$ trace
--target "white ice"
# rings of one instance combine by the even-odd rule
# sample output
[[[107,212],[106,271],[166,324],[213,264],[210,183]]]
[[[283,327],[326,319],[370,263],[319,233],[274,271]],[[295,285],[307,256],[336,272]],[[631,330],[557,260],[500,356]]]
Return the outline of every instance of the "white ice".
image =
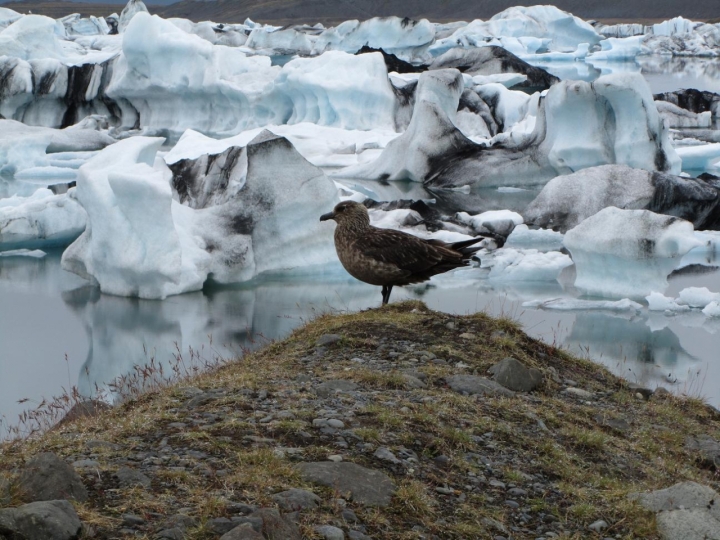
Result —
[[[0,251],[23,249],[43,249],[51,247],[66,246],[76,239],[85,229],[87,216],[84,210],[73,197],[73,190],[66,194],[56,195],[46,188],[41,188],[28,197],[16,196],[0,199]]]
[[[535,249],[523,249],[503,248],[480,256],[483,268],[490,268],[488,279],[502,281],[555,281],[563,269],[572,265],[573,261],[566,255],[557,251],[541,252]]]
[[[558,298],[549,300],[535,300],[522,303],[522,307],[529,307],[549,310],[568,311],[600,310],[603,311],[616,311],[620,312],[627,311],[638,311],[642,309],[642,305],[627,298],[615,301],[586,300],[571,298]]]
[[[653,291],[646,298],[648,305],[648,309],[651,311],[664,311],[679,312],[686,311],[690,309],[688,306],[678,304],[673,298],[667,297],[660,293]]]
[[[564,245],[571,253],[577,272],[575,286],[584,292],[601,296],[638,298],[648,296],[651,292],[663,291],[668,287],[667,276],[678,266],[683,255],[702,244],[694,235],[692,223],[677,218],[661,215],[645,210],[624,210],[609,206],[583,221],[565,234]]]
[[[720,293],[711,292],[707,287],[689,287],[680,291],[678,298],[683,304],[697,308],[704,308],[713,302],[720,302]]]

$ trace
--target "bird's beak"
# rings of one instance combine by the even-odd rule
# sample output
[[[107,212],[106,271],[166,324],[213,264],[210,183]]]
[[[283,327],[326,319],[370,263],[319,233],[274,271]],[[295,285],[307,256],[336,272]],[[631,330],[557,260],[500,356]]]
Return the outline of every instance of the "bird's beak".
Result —
[[[320,216],[320,221],[325,221],[329,220],[334,219],[335,215],[334,212],[330,212]]]

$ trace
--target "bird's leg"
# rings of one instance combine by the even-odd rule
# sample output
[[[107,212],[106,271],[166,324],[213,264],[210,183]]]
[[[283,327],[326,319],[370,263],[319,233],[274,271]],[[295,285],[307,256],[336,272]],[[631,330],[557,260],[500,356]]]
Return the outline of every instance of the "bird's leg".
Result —
[[[389,300],[393,286],[391,285],[387,285],[389,286],[383,286],[383,293],[382,291],[383,297],[383,305],[388,304]]]

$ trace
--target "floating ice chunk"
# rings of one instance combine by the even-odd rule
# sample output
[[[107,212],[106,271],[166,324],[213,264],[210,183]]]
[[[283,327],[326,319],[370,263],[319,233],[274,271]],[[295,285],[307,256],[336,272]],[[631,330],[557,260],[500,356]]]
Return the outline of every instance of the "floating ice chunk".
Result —
[[[316,166],[345,166],[358,163],[359,160],[375,151],[379,152],[393,139],[397,137],[397,133],[389,129],[381,129],[364,131],[358,130],[347,130],[304,122],[299,124],[269,126],[268,130],[289,140],[302,156]],[[177,143],[163,158],[169,165],[183,159],[195,159],[205,154],[219,154],[233,146],[245,146],[262,131],[262,127],[244,131],[235,136],[222,139],[214,139],[192,130],[185,131]]]
[[[62,247],[70,244],[84,231],[86,222],[86,213],[76,200],[67,194],[56,195],[49,189],[42,188],[29,197],[11,197],[0,200],[0,250],[33,249],[37,248]]]
[[[477,93],[485,102],[494,104],[494,116],[497,122],[500,131],[509,131],[511,127],[521,120],[526,116],[531,98],[525,92],[509,90],[504,85],[497,83],[493,83],[480,86],[476,88]]]
[[[350,129],[393,128],[396,105],[396,98],[387,76],[387,70],[381,53],[353,55],[337,51],[330,51],[316,58],[297,58],[284,65],[274,84],[275,92],[279,93],[278,102],[290,101],[292,108],[288,117],[277,123],[291,123],[308,122]],[[268,103],[267,107],[273,107],[274,103]]]
[[[164,140],[160,138],[132,137],[106,148],[79,169],[77,197],[89,215],[86,231],[63,254],[62,267],[98,284],[103,292],[123,296],[137,296],[145,298],[163,298],[169,295],[201,288],[206,276],[202,271],[203,255],[206,261],[210,257],[197,247],[193,250],[192,242],[183,228],[174,226],[172,209],[173,203],[168,169],[154,168],[155,154]]]
[[[714,302],[720,302],[720,293],[711,292],[707,287],[688,287],[679,292],[679,300],[683,303],[692,307],[703,308]]]
[[[373,162],[350,167],[338,172],[336,176],[375,179],[424,181],[438,165],[443,165],[437,161],[453,158],[449,152],[464,148],[476,148],[475,144],[464,136],[453,124],[463,87],[461,72],[454,69],[428,71],[421,75],[416,92],[416,100],[411,121],[405,133],[389,143],[379,158]]]
[[[548,300],[535,300],[522,303],[522,307],[529,307],[549,310],[570,311],[582,310],[583,311],[599,310],[606,311],[638,311],[642,309],[642,305],[627,298],[615,301],[586,300],[571,298],[559,298]]]
[[[706,170],[716,168],[720,160],[720,143],[697,146],[686,146],[677,148],[676,151],[682,161],[682,165],[684,169],[697,170]]]
[[[66,55],[61,45],[61,39],[65,37],[65,28],[61,22],[41,15],[25,15],[14,22],[0,33],[0,56],[5,55],[24,60],[53,58],[62,60]]]
[[[565,234],[564,243],[571,253],[577,272],[575,286],[587,293],[608,296],[644,297],[655,291],[664,291],[667,286],[667,277],[678,265],[682,256],[702,243],[694,237],[692,224],[684,220],[643,210],[624,210],[609,206],[583,221]]]
[[[23,15],[11,9],[4,7],[0,6],[0,31],[1,31],[8,26],[17,20],[24,16]]]
[[[601,38],[590,24],[576,16],[550,5],[526,7],[522,6],[508,8],[492,17],[487,23],[487,29],[492,36],[506,36],[547,38],[552,39],[547,47],[551,50],[560,50],[574,48],[583,43],[595,44],[600,42]]]
[[[310,36],[306,33],[300,32],[291,27],[279,29],[268,29],[264,27],[259,27],[253,29],[250,33],[245,44],[248,47],[259,50],[268,50],[276,54],[293,54],[308,55],[312,52],[315,40],[314,36]]]
[[[687,34],[691,32],[702,23],[696,22],[680,17],[676,17],[661,23],[653,24],[651,28],[652,34],[657,35],[669,36]]]
[[[560,250],[563,246],[563,242],[564,234],[546,229],[529,229],[527,225],[523,224],[519,224],[513,230],[506,241],[505,246],[510,247],[551,249]]]
[[[510,7],[487,21],[476,20],[465,26],[460,27],[450,36],[440,39],[429,48],[432,53],[439,54],[459,44],[466,47],[480,47],[489,43],[501,45],[517,54],[533,54],[542,49],[565,52],[575,50],[581,43],[596,44],[602,39],[590,25],[581,19],[552,6]],[[491,38],[496,38],[494,43]]]
[[[490,267],[489,279],[504,281],[555,281],[563,269],[573,264],[572,260],[565,254],[554,251],[544,253],[534,249],[521,250],[509,248],[504,248],[493,252],[488,256],[481,257],[483,267]]]
[[[67,128],[62,130],[24,125],[17,121],[0,119],[0,172],[6,174],[17,174],[28,169],[48,166],[52,155],[45,152],[83,151],[100,149],[116,141],[102,132],[89,129],[73,129]],[[60,173],[54,169],[41,169],[41,171]]]
[[[600,77],[593,83],[566,81],[552,87],[545,98],[544,122],[538,119],[539,131],[545,131],[545,141],[541,144],[546,150],[550,162],[557,172],[573,172],[582,168],[616,162],[636,168],[680,173],[680,161],[670,142],[667,131],[657,111],[649,86],[639,73],[623,73]],[[607,131],[607,119],[612,116],[615,120],[615,126],[612,134]]]
[[[325,30],[316,40],[314,52],[319,53],[330,50],[339,50],[351,53],[355,53],[366,45],[376,49],[382,49],[389,53],[400,53],[406,50],[430,44],[435,38],[434,26],[425,19],[419,21],[394,17],[381,18],[377,17],[361,22],[354,20],[345,21],[336,27]]]
[[[689,310],[688,306],[678,304],[673,298],[667,297],[660,293],[656,292],[651,292],[646,298],[648,305],[648,309],[651,311],[667,311],[680,312]]]
[[[123,32],[128,26],[131,20],[139,13],[143,12],[148,14],[148,10],[142,0],[129,0],[127,4],[121,12],[118,25],[119,32]]]
[[[611,37],[600,42],[601,50],[591,53],[586,59],[591,63],[597,61],[622,60],[628,60],[633,59],[645,50],[644,45],[645,35],[630,36],[632,37],[617,38]]]
[[[698,114],[679,107],[671,103],[663,101],[656,101],[655,104],[667,127],[672,128],[709,128],[712,124],[712,111],[706,111]]]
[[[454,47],[438,57],[430,64],[429,69],[438,69],[457,68],[462,69],[464,73],[472,77],[473,84],[479,85],[497,82],[507,87],[518,85],[523,87],[540,88],[545,89],[560,80],[543,69],[531,65],[505,49],[497,46],[485,46],[487,47],[468,48]]]
[[[488,211],[472,216],[465,212],[460,212],[456,214],[456,218],[463,223],[468,224],[477,233],[483,233],[492,232],[507,237],[516,226],[523,223],[523,219],[521,215],[515,212],[508,210],[498,210],[496,211]]]
[[[28,257],[37,259],[42,258],[46,256],[46,252],[39,250],[17,249],[19,250],[0,251],[0,257]]]
[[[718,227],[718,210],[720,206],[720,189],[700,180],[631,168],[625,165],[604,165],[580,170],[572,174],[559,176],[549,181],[535,199],[529,204],[524,213],[527,222],[543,227],[551,228],[564,232],[608,206],[627,209],[647,209],[654,212],[676,216],[692,221],[697,228]]]
[[[706,316],[711,317],[720,317],[720,301],[713,301],[708,304],[702,311]]]

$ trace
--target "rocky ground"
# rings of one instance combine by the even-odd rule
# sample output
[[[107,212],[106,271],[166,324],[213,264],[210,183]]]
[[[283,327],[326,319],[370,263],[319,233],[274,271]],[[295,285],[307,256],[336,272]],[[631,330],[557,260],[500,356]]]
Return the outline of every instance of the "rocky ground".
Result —
[[[478,314],[462,317],[433,312],[420,303],[407,302],[354,314],[320,317],[278,343],[181,385],[146,395],[110,411],[93,410],[93,415],[66,422],[39,438],[0,446],[0,509],[0,539],[140,538],[191,539],[453,539],[720,538],[720,442],[720,413],[701,402],[630,386],[597,366],[527,337],[514,322]]]

